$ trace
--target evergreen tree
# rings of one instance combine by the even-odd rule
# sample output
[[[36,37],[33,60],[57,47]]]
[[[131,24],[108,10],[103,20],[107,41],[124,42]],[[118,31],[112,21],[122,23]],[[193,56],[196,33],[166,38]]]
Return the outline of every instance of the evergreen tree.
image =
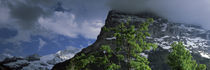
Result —
[[[179,44],[175,43],[174,43],[170,46],[172,46],[172,52],[170,52],[170,54],[168,56],[168,61],[169,59],[168,63],[172,68],[172,70],[206,70],[206,65],[200,64],[199,67],[195,60],[192,59],[191,53],[187,50],[186,51],[184,44],[183,46],[182,42],[177,43]]]
[[[197,70],[206,70],[207,69],[205,64],[199,64],[199,67],[198,65]]]
[[[149,60],[148,62],[147,58],[140,56],[139,54],[143,52],[141,51],[150,50],[151,48],[155,49],[157,47],[156,45],[151,43],[147,43],[146,38],[147,37],[151,35],[148,32],[148,28],[151,22],[152,24],[153,20],[154,19],[148,19],[146,22],[142,23],[138,26],[137,27],[139,27],[141,28],[137,28],[135,27],[137,26],[131,25],[130,26],[129,21],[126,23],[121,23],[121,25],[117,27],[112,29],[115,33],[114,35],[116,38],[117,45],[120,50],[118,51],[121,53],[125,52],[126,53],[122,55],[125,57],[124,63],[125,62],[126,62],[128,70],[134,69],[135,70],[151,70],[149,66]],[[118,52],[117,54],[119,54]]]
[[[113,55],[113,50],[111,50],[110,46],[106,45],[102,45],[99,51],[100,52],[96,52],[85,55],[84,53],[81,53],[81,55],[77,56],[71,61],[69,66],[66,68],[69,70],[96,70],[93,68],[100,68],[100,70],[102,69],[103,70],[116,70],[120,68],[120,65],[115,64],[113,61],[114,60],[110,60],[112,56],[113,57],[112,53]],[[91,67],[91,65],[93,66],[94,64],[94,67]]]
[[[137,26],[131,25],[130,26],[129,21],[126,23],[122,23],[118,26],[113,28],[108,28],[104,27],[104,30],[108,31],[112,31],[115,32],[113,36],[117,37],[116,38],[116,46],[111,47],[107,45],[102,45],[99,51],[86,54],[82,53],[74,58],[72,60],[67,68],[70,70],[94,70],[94,67],[97,68],[96,67],[100,69],[101,70],[122,70],[119,68],[122,68],[122,65],[129,70],[133,69],[134,70],[151,70],[151,68],[149,66],[149,61],[144,57],[139,54],[146,50],[150,50],[151,48],[155,49],[157,47],[156,45],[151,43],[147,43],[146,38],[147,37],[151,35],[148,32],[148,30],[149,24],[153,22],[153,19],[148,19],[146,22],[142,23],[139,24],[138,28],[135,27]],[[120,63],[124,63],[126,65],[124,65]],[[91,66],[95,66],[93,67]]]

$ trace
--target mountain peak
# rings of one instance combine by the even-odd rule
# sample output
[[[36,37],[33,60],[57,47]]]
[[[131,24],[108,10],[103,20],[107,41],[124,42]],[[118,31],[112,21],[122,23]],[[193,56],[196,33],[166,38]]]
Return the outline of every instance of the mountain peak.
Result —
[[[114,42],[115,38],[113,37],[114,31],[106,32],[104,28],[106,28],[115,27],[121,23],[129,22],[127,21],[129,18],[130,22],[129,20],[130,25],[138,26],[140,24],[145,21],[149,18],[153,18],[154,19],[154,23],[149,26],[149,32],[152,36],[146,39],[150,42],[155,43],[159,46],[158,47],[156,51],[147,51],[141,54],[143,54],[149,57],[147,57],[150,62],[150,66],[152,69],[161,70],[165,70],[169,69],[169,67],[166,62],[167,56],[169,52],[171,47],[170,45],[174,42],[182,41],[186,47],[192,54],[197,61],[197,62],[208,65],[206,66],[210,68],[210,63],[209,57],[210,59],[210,54],[209,49],[210,51],[209,38],[209,31],[204,29],[199,26],[188,24],[177,23],[169,22],[168,20],[158,16],[154,14],[145,12],[146,13],[132,14],[114,10],[113,10],[109,12],[109,13],[106,20],[105,25],[102,29],[95,43],[86,48],[84,48],[81,52],[77,53],[75,57],[72,58],[74,58],[78,56],[82,53],[87,54],[98,51],[99,49],[102,45],[106,45],[115,46],[116,43]],[[70,61],[72,61],[71,59],[64,62],[56,64],[53,68],[53,70],[66,70],[65,68],[68,66]]]

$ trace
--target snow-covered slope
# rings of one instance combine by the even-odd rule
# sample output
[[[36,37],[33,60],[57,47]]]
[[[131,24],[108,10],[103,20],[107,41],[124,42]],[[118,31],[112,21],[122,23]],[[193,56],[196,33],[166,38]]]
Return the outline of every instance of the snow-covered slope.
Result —
[[[76,53],[80,51],[80,49],[76,48],[70,48],[65,50],[59,51],[55,54],[46,55],[44,56],[32,55],[24,58],[22,57],[11,57],[11,56],[5,59],[0,64],[2,64],[2,65],[7,67],[13,70],[49,70],[56,64],[60,62],[62,62],[73,57]]]
[[[1,58],[0,56],[0,62],[4,60],[6,58],[12,58],[13,56],[9,54],[5,53],[1,54],[0,53]]]
[[[202,28],[199,26],[188,24],[174,23],[170,22],[164,23],[159,23],[163,20],[159,18],[154,24],[154,26],[151,26],[152,31],[151,32],[152,34],[153,36],[149,38],[153,41],[153,42],[158,44],[158,45],[164,49],[168,49],[172,48],[170,46],[173,42],[177,42],[179,41],[183,42],[186,47],[186,49],[190,50],[191,53],[199,53],[202,57],[210,59],[210,41],[209,37],[210,31]],[[156,29],[153,27],[161,27],[158,29],[160,29],[159,31],[153,29]],[[152,33],[152,32],[156,31],[157,31],[156,33]],[[159,24],[158,26],[156,25]]]

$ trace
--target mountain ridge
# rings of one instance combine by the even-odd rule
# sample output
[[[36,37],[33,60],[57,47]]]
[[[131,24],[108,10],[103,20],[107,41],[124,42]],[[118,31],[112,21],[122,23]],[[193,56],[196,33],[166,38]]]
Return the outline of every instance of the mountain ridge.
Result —
[[[36,54],[30,56],[24,57],[19,57],[11,56],[6,58],[2,61],[0,63],[0,70],[48,70],[52,69],[53,65],[58,64],[56,63],[62,62],[68,59],[69,59],[74,56],[74,54],[78,52],[79,51],[81,50],[77,48],[72,48],[64,50],[63,50],[56,52],[58,53],[46,55],[44,56],[40,56]]]
[[[113,36],[113,32],[105,32],[104,27],[108,28],[113,27],[115,27],[121,23],[124,23],[128,21],[126,21],[129,17],[131,25],[138,25],[138,23],[142,23],[142,22],[146,21],[147,18],[152,18],[154,19],[154,23],[149,26],[149,32],[151,35],[152,36],[147,38],[149,42],[150,42],[158,44],[158,47],[156,51],[147,51],[142,54],[145,56],[147,56],[150,62],[150,66],[152,69],[161,70],[167,70],[171,68],[167,65],[167,56],[170,50],[170,45],[174,42],[182,41],[186,47],[191,52],[193,56],[197,56],[193,59],[195,59],[199,62],[198,63],[206,64],[208,68],[209,67],[210,59],[209,61],[210,56],[209,53],[210,53],[209,37],[210,31],[206,30],[199,26],[189,24],[177,23],[171,22],[166,19],[163,18],[151,13],[131,14],[129,14],[122,12],[114,10],[110,11],[105,22],[105,24],[97,38],[96,42],[88,47],[83,49],[81,52],[77,53],[75,57],[79,56],[81,53],[88,54],[95,51],[99,50],[100,46],[103,45],[108,45],[113,46],[115,38]],[[64,62],[60,63],[59,63],[54,66],[52,70],[66,70],[66,68],[70,62],[72,60],[70,59]]]

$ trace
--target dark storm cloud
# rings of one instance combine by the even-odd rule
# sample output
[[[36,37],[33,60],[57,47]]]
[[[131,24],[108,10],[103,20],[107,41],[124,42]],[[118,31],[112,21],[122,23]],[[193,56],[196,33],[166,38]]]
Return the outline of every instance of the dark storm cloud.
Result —
[[[22,41],[24,42],[28,42],[31,40],[31,36],[42,35],[40,36],[50,37],[57,34],[75,38],[81,35],[86,38],[95,39],[100,31],[101,27],[102,27],[108,11],[107,6],[105,6],[105,4],[106,0],[100,0],[102,1],[94,0],[65,0],[0,0],[1,5],[0,6],[0,14],[8,17],[7,18],[6,20],[3,16],[0,16],[0,28],[4,27],[5,28],[10,28],[17,29],[17,35],[5,41],[6,42],[11,42],[18,43]],[[2,21],[3,19],[6,23],[1,23]],[[57,7],[61,9],[56,9]],[[65,11],[60,11],[60,10],[64,10]],[[58,2],[60,3],[62,4],[58,4]]]
[[[69,9],[70,9],[72,13],[74,13],[76,17],[80,18],[82,20],[90,20],[101,19],[105,20],[108,12],[110,10],[107,8],[110,8],[106,5],[107,1],[108,0],[62,0],[63,6],[64,8]]]
[[[21,4],[17,6],[12,6],[10,7],[11,11],[10,9],[11,12],[10,13],[12,18],[18,19],[19,22],[18,22],[21,26],[23,28],[28,28],[26,29],[33,27],[36,22],[40,16],[44,14],[44,12],[40,7],[32,6],[28,6],[24,4]]]
[[[39,1],[41,0],[29,0],[31,1],[27,0],[28,1],[23,0],[21,1],[16,1],[15,3],[13,2],[10,3],[10,1],[6,2],[8,3],[8,7],[10,10],[10,16],[18,21],[17,23],[21,26],[21,28],[25,29],[29,29],[34,27],[35,25],[35,24],[40,16],[45,16],[50,14],[52,10],[50,11],[49,9],[48,11],[44,10],[44,6],[48,6],[49,4],[46,3],[50,0]],[[50,1],[49,3],[51,3]]]
[[[134,13],[138,13],[146,11],[154,12],[155,13],[170,20],[171,21],[181,23],[186,23],[200,25],[207,29],[210,29],[210,19],[209,21],[210,15],[210,0],[109,0],[109,5],[111,9],[115,9],[120,10],[125,12]]]
[[[93,40],[96,39],[98,34],[99,34],[100,30],[104,23],[105,18],[108,11],[106,6],[105,5],[105,1],[107,0],[0,0],[0,32],[2,32],[0,39],[0,48],[2,52],[0,52],[0,54],[3,53],[10,53],[14,55],[22,54],[25,55],[24,51],[25,52],[30,53],[30,54],[38,48],[38,49],[49,48],[53,48],[54,52],[59,48],[54,46],[56,45],[45,46],[45,44],[50,44],[52,43],[42,40],[43,39],[47,39],[55,41],[55,43],[60,43],[56,41],[60,39],[58,36],[65,36],[65,38],[69,39],[80,39],[77,37],[84,37],[85,39],[89,39]],[[32,37],[41,37],[39,38],[41,39],[34,42],[36,40]],[[58,46],[60,47],[64,47],[66,46],[60,45]],[[47,51],[45,50],[46,51],[42,51],[42,53]],[[69,44],[72,45],[72,43]],[[86,42],[88,41],[83,41]],[[38,52],[40,51],[35,51]]]
[[[40,36],[51,37],[47,35],[50,34],[49,31],[45,30],[42,28],[40,26],[37,21],[41,17],[50,17],[53,13],[54,12],[52,8],[55,5],[56,1],[54,0],[0,0],[0,28],[16,29],[17,31],[17,35],[13,37],[11,37],[4,41],[5,42],[11,42],[15,44],[19,44],[21,41],[25,42],[29,42],[31,38],[31,36],[42,35]]]

